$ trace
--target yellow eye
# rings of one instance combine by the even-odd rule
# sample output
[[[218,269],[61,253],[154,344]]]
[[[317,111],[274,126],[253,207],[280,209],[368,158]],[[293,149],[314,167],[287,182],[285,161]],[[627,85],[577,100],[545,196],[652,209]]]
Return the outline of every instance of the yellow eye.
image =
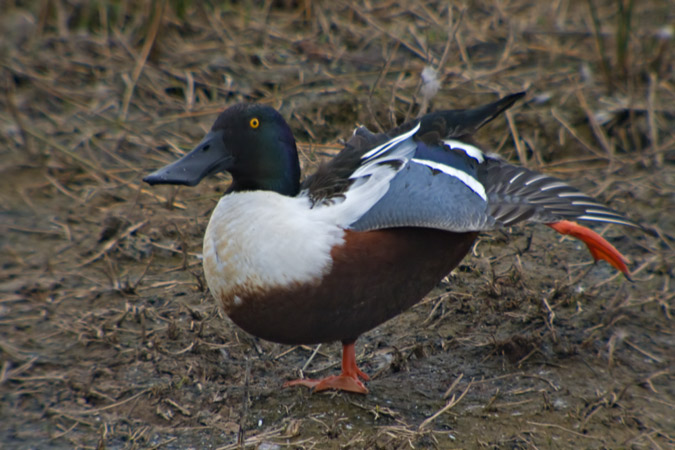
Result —
[[[260,124],[260,122],[258,118],[252,118],[249,123],[250,127],[254,129],[258,128]]]

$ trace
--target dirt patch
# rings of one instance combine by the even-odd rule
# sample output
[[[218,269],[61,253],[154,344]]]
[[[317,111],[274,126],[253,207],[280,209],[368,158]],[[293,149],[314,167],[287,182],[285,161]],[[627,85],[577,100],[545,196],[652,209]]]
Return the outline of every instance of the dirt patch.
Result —
[[[666,2],[529,2],[516,0],[480,3],[464,9],[441,2],[367,2],[365,7],[343,2],[233,2],[218,6],[189,2],[106,3],[37,1],[26,7],[3,3],[0,21],[3,95],[0,99],[0,213],[2,217],[0,297],[0,440],[5,448],[492,448],[672,448],[675,444],[675,409],[673,307],[675,156],[672,32],[673,10]],[[224,106],[247,99],[279,107],[297,135],[306,172],[335,151],[356,123],[384,129],[427,108],[469,107],[527,88],[529,99],[481,131],[478,141],[504,157],[569,180],[646,226],[646,231],[595,227],[631,259],[635,282],[627,282],[604,263],[595,265],[583,247],[542,227],[523,227],[482,236],[467,259],[416,307],[361,337],[356,345],[360,365],[372,378],[367,397],[281,388],[283,381],[302,375],[326,375],[339,369],[339,346],[291,347],[265,342],[246,334],[220,315],[206,289],[199,259],[202,236],[211,210],[228,183],[222,175],[195,188],[147,187],[140,178],[194,146]],[[426,105],[420,93],[422,71],[427,65],[437,69],[442,90]]]

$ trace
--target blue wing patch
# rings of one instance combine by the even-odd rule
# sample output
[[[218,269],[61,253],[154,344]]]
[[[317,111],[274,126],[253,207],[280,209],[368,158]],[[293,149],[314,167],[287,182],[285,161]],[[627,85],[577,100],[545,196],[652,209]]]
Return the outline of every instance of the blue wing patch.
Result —
[[[462,150],[452,150],[443,146],[430,146],[418,141],[414,156],[392,180],[388,191],[373,207],[349,227],[355,230],[362,231],[398,227],[423,227],[455,231],[473,231],[488,228],[494,224],[494,219],[488,215],[486,198],[483,186],[476,178],[477,169],[479,162]]]

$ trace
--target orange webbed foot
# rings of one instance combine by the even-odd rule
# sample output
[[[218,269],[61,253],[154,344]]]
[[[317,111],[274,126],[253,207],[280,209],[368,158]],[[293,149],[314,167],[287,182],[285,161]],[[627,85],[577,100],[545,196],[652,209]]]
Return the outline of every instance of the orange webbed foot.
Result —
[[[361,394],[367,394],[368,390],[360,380],[348,375],[342,374],[340,375],[330,376],[320,380],[304,379],[295,380],[284,383],[283,387],[302,386],[307,386],[315,392],[319,392],[331,389]]]
[[[626,265],[627,259],[613,246],[601,236],[599,234],[588,228],[571,221],[564,220],[559,222],[549,223],[547,225],[563,235],[569,235],[584,242],[588,248],[595,261],[602,259],[606,261],[618,270],[622,272],[627,279],[631,280],[629,271]]]
[[[356,365],[354,342],[343,344],[342,367],[342,374],[328,377],[319,380],[307,379],[300,379],[291,381],[284,383],[283,387],[301,386],[305,386],[310,388],[317,392],[331,389],[362,394],[367,394],[368,390],[359,378],[367,381],[370,379],[368,375],[359,369]]]

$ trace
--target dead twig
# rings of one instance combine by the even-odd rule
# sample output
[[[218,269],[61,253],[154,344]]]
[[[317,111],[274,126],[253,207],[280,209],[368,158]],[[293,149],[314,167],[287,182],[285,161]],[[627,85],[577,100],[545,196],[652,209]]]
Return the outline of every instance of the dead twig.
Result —
[[[428,425],[441,415],[448,411],[459,403],[469,391],[473,384],[473,380],[469,382],[464,390],[457,399],[454,393],[452,397],[445,406],[431,416],[424,420],[420,425],[418,429],[420,431],[424,429]]]

